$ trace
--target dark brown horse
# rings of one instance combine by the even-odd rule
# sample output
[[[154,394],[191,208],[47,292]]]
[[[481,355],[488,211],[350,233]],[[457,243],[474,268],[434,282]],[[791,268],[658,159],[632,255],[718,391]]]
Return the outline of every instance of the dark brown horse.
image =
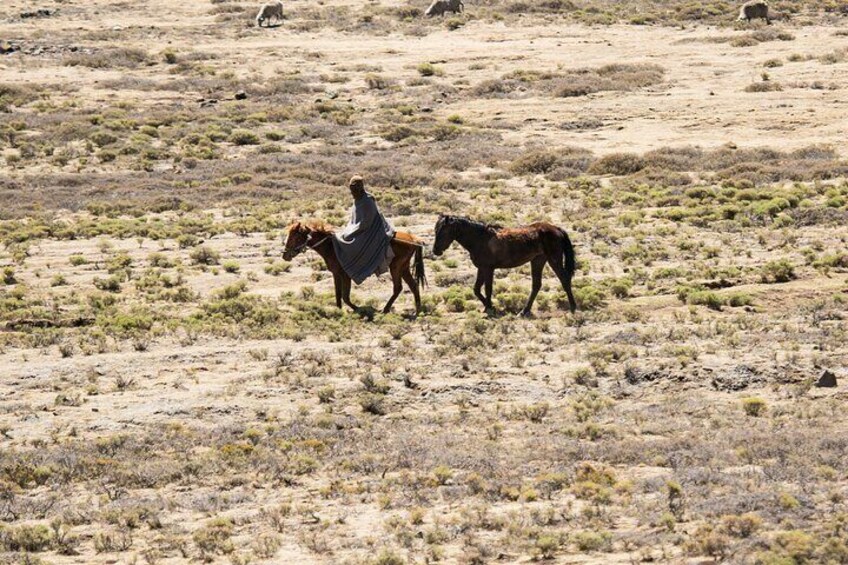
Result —
[[[434,255],[440,256],[455,241],[469,252],[472,261],[478,270],[474,293],[487,309],[492,309],[492,293],[494,270],[498,268],[514,268],[530,262],[532,270],[532,290],[522,315],[529,315],[534,301],[541,287],[543,270],[546,263],[550,265],[559,279],[568,297],[571,312],[576,311],[576,303],[572,292],[571,283],[575,270],[575,254],[570,239],[563,229],[548,223],[540,222],[517,228],[505,228],[474,221],[463,217],[451,216],[440,216],[435,227]],[[486,296],[481,293],[481,288],[485,285]]]
[[[317,252],[324,260],[334,279],[336,304],[340,309],[343,302],[355,311],[359,308],[350,301],[351,279],[344,270],[336,255],[332,239],[334,233],[331,227],[319,222],[304,223],[298,222],[289,227],[283,256],[285,260],[289,261],[302,252],[311,249]],[[394,256],[389,265],[390,272],[393,283],[393,294],[382,311],[387,314],[402,290],[402,281],[406,282],[414,297],[417,314],[421,312],[421,303],[419,286],[424,287],[426,283],[422,249],[423,243],[411,234],[398,231],[391,243]],[[414,256],[414,275],[409,268]]]

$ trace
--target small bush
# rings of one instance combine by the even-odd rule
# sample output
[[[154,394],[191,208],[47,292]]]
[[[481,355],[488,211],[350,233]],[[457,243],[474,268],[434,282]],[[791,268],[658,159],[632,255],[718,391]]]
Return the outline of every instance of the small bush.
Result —
[[[743,399],[742,400],[742,406],[746,415],[753,417],[758,417],[764,414],[767,408],[767,404],[762,398],[756,397],[748,397]]]
[[[250,145],[258,145],[260,142],[259,136],[250,130],[242,129],[238,129],[233,131],[229,137],[229,141],[234,144],[239,146]]]
[[[769,81],[762,81],[760,82],[753,83],[745,87],[744,91],[750,93],[758,93],[769,92],[782,91],[783,89],[780,83]]]
[[[561,541],[558,535],[540,535],[536,541],[535,546],[542,559],[549,560],[554,558],[556,551],[561,547]]]
[[[370,89],[375,90],[382,90],[387,89],[393,84],[388,78],[372,73],[370,73],[365,76],[365,80],[366,84]]]
[[[121,283],[122,277],[115,275],[105,278],[94,277],[93,281],[93,285],[98,289],[103,291],[116,293],[121,291]]]
[[[580,551],[603,551],[611,549],[612,536],[607,532],[592,532],[586,531],[584,532],[577,532],[572,535],[572,541]]]
[[[8,266],[3,269],[2,278],[4,285],[13,285],[18,283],[15,272],[13,267]]]
[[[554,151],[542,149],[543,150],[530,150],[510,164],[510,169],[513,173],[520,174],[544,174],[554,169],[559,164],[559,155]]]
[[[695,291],[688,294],[687,299],[687,303],[694,305],[702,305],[707,307],[710,309],[720,311],[724,302],[720,296],[714,292],[710,291]]]
[[[441,74],[440,69],[430,63],[426,62],[418,65],[417,70],[420,75],[426,77],[433,76],[439,74]]]
[[[234,547],[230,539],[233,532],[233,524],[229,519],[223,518],[218,518],[210,521],[206,525],[195,531],[192,537],[199,550],[204,554],[228,554],[233,552]]]
[[[790,261],[786,259],[780,259],[782,260],[772,261],[764,265],[761,270],[761,280],[765,283],[780,283],[787,282],[796,278],[794,267]]]
[[[364,394],[360,399],[360,405],[363,411],[375,415],[384,415],[387,413],[384,401],[384,396],[380,394],[372,394]]]
[[[12,529],[0,530],[0,542],[6,551],[39,552],[49,549],[53,543],[53,537],[52,533],[48,527],[43,525],[22,525]]]
[[[641,156],[630,153],[614,153],[605,156],[594,162],[589,168],[588,172],[592,174],[601,175],[613,175],[620,176],[629,175],[640,171],[645,168],[645,160]]]
[[[194,264],[201,265],[215,265],[219,263],[220,257],[219,253],[205,246],[201,246],[193,250],[190,254],[190,258]]]
[[[721,522],[721,526],[722,530],[731,535],[738,538],[748,538],[756,532],[762,524],[762,520],[757,514],[750,513],[739,515],[727,515],[722,517]]]

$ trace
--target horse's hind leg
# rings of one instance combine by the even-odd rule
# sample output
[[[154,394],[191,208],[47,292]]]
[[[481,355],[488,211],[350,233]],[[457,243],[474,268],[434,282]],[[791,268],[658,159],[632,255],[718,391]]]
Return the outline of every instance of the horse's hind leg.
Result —
[[[342,298],[345,304],[355,311],[358,311],[358,306],[352,303],[350,297],[352,282],[350,278],[346,275],[342,275]]]
[[[559,257],[548,256],[547,259],[548,263],[554,271],[560,281],[562,286],[568,297],[569,301],[569,308],[572,313],[574,313],[576,309],[576,301],[572,292],[571,279],[567,275]]]
[[[416,314],[420,313],[422,309],[420,293],[418,285],[414,277],[408,268],[402,272],[402,277],[405,282],[412,293],[415,301]]]
[[[487,297],[487,309],[493,310],[493,289],[494,269],[487,269],[486,273],[485,286],[486,293]]]
[[[542,285],[542,275],[547,257],[541,255],[533,259],[531,265],[532,287],[528,301],[521,313],[522,316],[530,316],[533,304]]]
[[[402,279],[400,269],[395,265],[391,265],[391,275],[393,283],[393,293],[383,309],[383,313],[386,314],[390,312],[393,304],[402,291]],[[408,272],[408,263],[405,268]]]

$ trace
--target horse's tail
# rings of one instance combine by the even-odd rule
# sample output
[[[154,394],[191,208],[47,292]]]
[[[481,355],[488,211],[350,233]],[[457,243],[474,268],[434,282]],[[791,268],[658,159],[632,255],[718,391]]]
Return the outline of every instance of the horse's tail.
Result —
[[[571,282],[576,270],[576,261],[575,252],[571,241],[566,231],[560,228],[560,237],[561,249],[563,257],[563,269],[564,277],[563,284],[567,293],[571,312],[576,311],[577,305],[571,289]]]
[[[415,252],[414,261],[414,277],[419,288],[423,288],[427,286],[424,261],[423,258],[423,245],[418,245]]]

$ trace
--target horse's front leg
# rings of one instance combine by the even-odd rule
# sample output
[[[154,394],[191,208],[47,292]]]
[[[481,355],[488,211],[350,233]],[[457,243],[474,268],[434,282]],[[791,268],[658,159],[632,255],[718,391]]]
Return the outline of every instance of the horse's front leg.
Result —
[[[342,283],[341,276],[337,273],[334,272],[333,274],[336,304],[337,308],[342,308]]]
[[[488,308],[488,302],[486,298],[482,293],[481,290],[486,280],[486,276],[483,268],[478,268],[477,277],[473,289],[475,296],[483,303],[484,307]]]

